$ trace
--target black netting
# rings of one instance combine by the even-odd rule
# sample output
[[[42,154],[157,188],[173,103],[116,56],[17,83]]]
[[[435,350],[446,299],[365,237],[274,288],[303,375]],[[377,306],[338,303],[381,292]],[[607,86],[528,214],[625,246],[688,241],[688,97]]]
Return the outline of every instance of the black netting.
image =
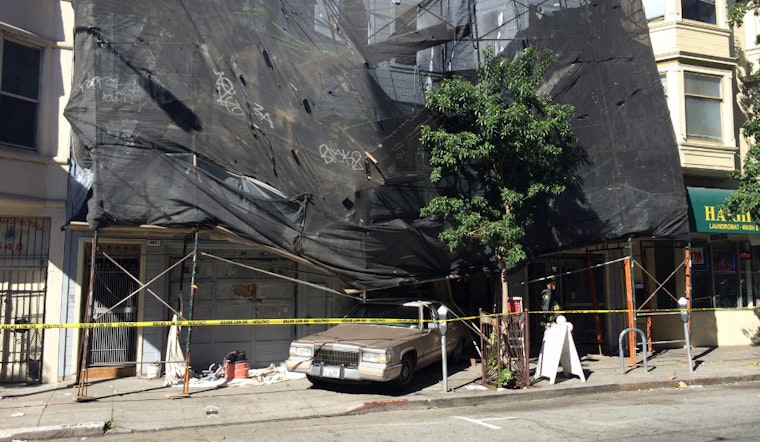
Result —
[[[91,185],[87,218],[92,228],[111,224],[220,225],[256,242],[300,256],[333,271],[353,287],[382,287],[482,268],[476,259],[454,255],[435,239],[441,226],[433,219],[419,219],[419,209],[437,192],[428,181],[427,155],[418,142],[420,125],[430,121],[424,110],[424,92],[450,73],[470,74],[487,45],[509,57],[528,43],[553,49],[558,59],[545,84],[545,92],[576,107],[575,130],[580,140],[579,187],[547,205],[530,235],[528,247],[534,254],[640,235],[672,237],[687,235],[686,202],[675,140],[650,45],[646,21],[639,0],[505,1],[399,1],[377,0],[220,1],[73,0],[76,15],[74,87],[65,113],[78,138],[73,158],[90,173],[76,173]]]

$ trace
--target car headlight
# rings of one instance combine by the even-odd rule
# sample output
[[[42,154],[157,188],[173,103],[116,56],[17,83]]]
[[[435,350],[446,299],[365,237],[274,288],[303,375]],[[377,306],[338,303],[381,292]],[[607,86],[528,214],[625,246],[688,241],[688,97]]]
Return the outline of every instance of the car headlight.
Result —
[[[292,344],[289,351],[290,356],[295,356],[300,357],[309,358],[313,357],[313,345],[296,344]]]
[[[392,353],[390,350],[380,351],[365,351],[367,350],[361,352],[361,362],[386,364],[391,361]]]

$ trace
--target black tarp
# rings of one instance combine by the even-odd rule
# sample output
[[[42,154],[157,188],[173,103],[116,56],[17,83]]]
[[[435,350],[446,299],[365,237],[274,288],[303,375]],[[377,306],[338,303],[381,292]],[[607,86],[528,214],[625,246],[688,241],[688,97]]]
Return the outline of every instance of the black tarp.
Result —
[[[91,184],[87,220],[92,228],[110,225],[221,226],[255,242],[296,255],[332,271],[353,288],[378,288],[465,272],[472,263],[452,253],[435,239],[441,226],[433,219],[419,219],[419,210],[436,192],[428,179],[427,154],[418,142],[420,125],[432,122],[424,107],[424,92],[450,73],[470,74],[486,45],[509,56],[529,43],[552,49],[558,59],[543,88],[557,100],[576,106],[575,129],[583,159],[577,164],[580,186],[548,204],[531,233],[527,249],[536,254],[638,236],[681,237],[688,233],[685,193],[674,136],[648,37],[648,29],[639,0],[482,2],[381,0],[217,1],[74,0],[76,26],[74,87],[65,113],[78,139],[73,154],[78,166],[76,176]]]

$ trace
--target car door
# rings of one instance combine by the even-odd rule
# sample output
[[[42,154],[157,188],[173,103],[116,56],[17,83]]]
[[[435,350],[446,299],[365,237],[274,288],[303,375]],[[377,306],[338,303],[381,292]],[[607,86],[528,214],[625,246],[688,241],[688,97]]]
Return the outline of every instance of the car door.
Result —
[[[438,315],[432,305],[424,305],[420,307],[420,315],[423,320],[424,328],[416,346],[418,354],[418,360],[417,365],[420,367],[429,365],[441,360],[441,335],[438,326]]]

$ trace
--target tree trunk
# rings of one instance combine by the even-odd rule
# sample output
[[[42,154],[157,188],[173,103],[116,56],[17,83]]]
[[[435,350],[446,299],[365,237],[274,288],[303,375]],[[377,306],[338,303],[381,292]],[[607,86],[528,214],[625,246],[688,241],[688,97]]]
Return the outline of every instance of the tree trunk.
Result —
[[[507,279],[507,268],[506,264],[500,256],[496,256],[499,264],[502,294],[502,313],[508,313],[509,307],[509,291]]]

